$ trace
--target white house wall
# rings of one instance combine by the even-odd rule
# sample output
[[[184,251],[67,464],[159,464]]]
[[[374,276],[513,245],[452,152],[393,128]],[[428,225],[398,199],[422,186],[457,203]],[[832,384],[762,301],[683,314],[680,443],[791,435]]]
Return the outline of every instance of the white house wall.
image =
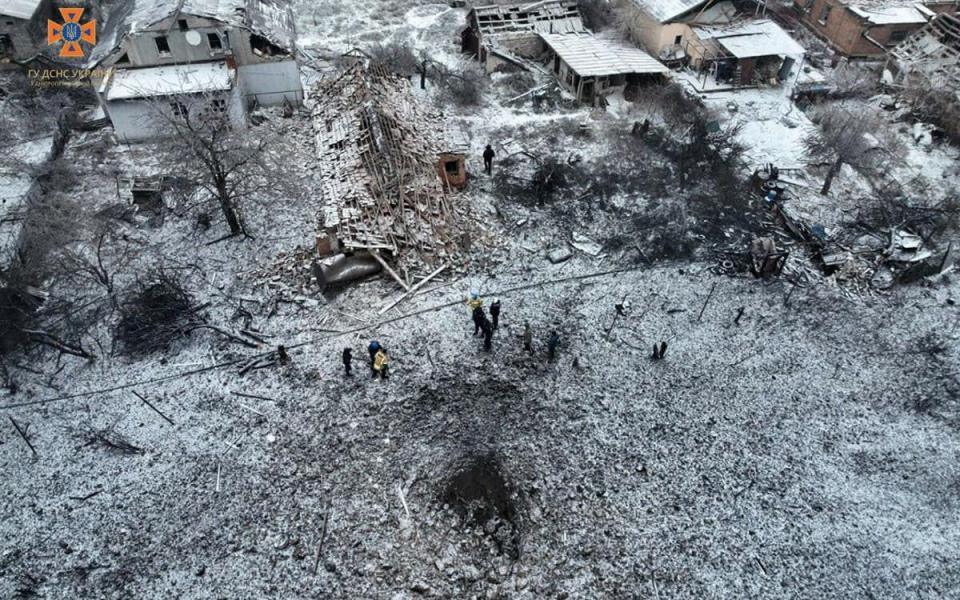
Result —
[[[303,93],[298,65],[293,59],[283,61],[252,64],[238,67],[238,77],[241,89],[248,103],[255,99],[260,104],[266,106],[282,104],[286,100],[295,106],[300,104],[303,99]]]
[[[167,110],[169,104],[175,101],[175,98],[157,98],[145,100],[126,100],[105,102],[104,107],[113,125],[115,134],[120,141],[126,143],[140,142],[161,137],[167,125],[164,119],[158,115],[158,110]],[[227,99],[227,111],[234,126],[244,127],[246,123],[245,110],[239,87],[221,95]],[[180,100],[189,106],[192,99],[188,97]]]

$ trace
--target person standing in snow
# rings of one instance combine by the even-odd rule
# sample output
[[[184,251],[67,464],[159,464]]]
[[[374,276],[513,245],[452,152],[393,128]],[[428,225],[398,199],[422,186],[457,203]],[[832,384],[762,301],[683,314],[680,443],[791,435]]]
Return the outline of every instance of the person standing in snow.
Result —
[[[479,294],[479,292],[475,290],[471,290],[468,298],[466,302],[467,306],[472,310],[474,310],[479,307],[482,307],[483,301]]]
[[[665,355],[667,348],[667,344],[664,340],[658,345],[656,342],[653,347],[653,354],[652,358],[655,360],[663,359]]]
[[[557,348],[560,342],[559,337],[555,330],[551,335],[548,340],[547,346],[548,352],[548,362],[554,362]]]
[[[483,153],[483,157],[484,161],[485,171],[487,175],[492,175],[492,168],[493,160],[496,156],[494,151],[489,143],[485,149]]]
[[[529,322],[524,322],[524,332],[523,336],[524,350],[530,354],[533,354],[532,339],[532,331]]]
[[[345,374],[348,378],[352,376],[352,349],[348,347],[343,349],[342,354],[342,360],[345,370]]]
[[[484,352],[490,352],[492,347],[493,324],[485,317],[486,316],[481,314],[482,321],[480,325],[483,335],[483,348]]]
[[[388,367],[389,357],[385,349],[381,347],[375,354],[373,366],[373,379],[377,378],[378,374],[383,380],[388,379],[389,376],[388,371]]]
[[[368,347],[368,351],[370,359],[370,366],[372,372],[374,369],[375,358],[377,353],[381,348],[380,343],[376,340],[372,340]]]
[[[486,318],[485,317],[482,306],[483,301],[476,290],[471,290],[470,295],[466,303],[472,312],[471,316],[475,327],[473,334],[475,336],[479,333],[481,328],[480,326],[481,320]]]
[[[498,328],[500,312],[501,305],[499,299],[494,299],[489,309],[490,314],[492,321],[492,326],[495,331]]]

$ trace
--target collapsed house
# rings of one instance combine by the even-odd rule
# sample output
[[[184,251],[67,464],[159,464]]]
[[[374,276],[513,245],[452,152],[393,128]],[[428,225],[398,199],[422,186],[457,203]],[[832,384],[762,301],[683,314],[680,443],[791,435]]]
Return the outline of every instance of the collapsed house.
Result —
[[[520,68],[553,72],[562,87],[574,95],[580,102],[595,103],[610,89],[648,80],[661,80],[668,69],[643,51],[618,41],[597,37],[585,27],[576,1],[544,0],[536,3],[486,6],[474,8],[468,15],[468,24],[462,34],[462,51],[474,54],[488,72]]]
[[[669,69],[639,49],[620,42],[598,38],[588,34],[540,34],[549,50],[552,69],[562,87],[573,93],[577,100],[586,103],[593,103],[609,89],[637,83],[652,81],[662,81]]]
[[[51,17],[51,0],[4,0],[0,5],[0,64],[12,61],[21,61],[29,59],[36,55],[43,46],[42,40],[47,28],[47,19]]]
[[[957,9],[956,1],[931,0],[923,2],[914,0],[793,0],[795,10],[804,24],[817,35],[828,42],[837,52],[849,57],[882,57],[890,49],[906,39],[938,14],[955,14]]]
[[[475,7],[468,14],[466,27],[462,33],[462,52],[474,54],[488,73],[512,67],[527,67],[529,58],[538,56],[543,50],[543,43],[538,34],[589,33],[583,22],[576,0],[543,0],[535,3]]]
[[[743,13],[729,0],[623,0],[628,30],[634,41],[668,64],[677,65],[686,64],[719,83],[738,87],[758,84],[773,85],[786,79],[792,69],[802,58],[805,51],[791,36],[772,20],[755,17],[754,13]]]
[[[945,14],[938,16],[912,36],[891,50],[885,69],[885,79],[889,85],[904,86],[912,82],[925,89],[936,90],[949,90],[956,93],[960,88],[960,19],[951,15]]]
[[[166,108],[175,116],[186,110],[216,110],[229,113],[231,121],[244,122],[247,108],[253,105],[299,105],[304,99],[298,65],[295,58],[296,35],[292,10],[287,0],[182,0],[175,2],[160,0],[122,0],[116,4],[91,56],[90,66],[96,68],[93,80],[95,91],[119,138],[129,142],[157,137],[161,125],[155,115],[158,106]]]
[[[312,112],[317,157],[321,164],[321,175],[318,182],[324,206],[317,238],[319,256],[356,252],[369,253],[379,261],[381,253],[387,253],[400,265],[407,267],[420,263],[433,264],[448,257],[457,246],[457,216],[451,193],[455,186],[446,175],[463,166],[463,156],[442,139],[444,130],[442,115],[430,111],[414,98],[408,80],[377,65],[369,66],[360,60],[339,76],[318,82],[313,94],[316,102]]]

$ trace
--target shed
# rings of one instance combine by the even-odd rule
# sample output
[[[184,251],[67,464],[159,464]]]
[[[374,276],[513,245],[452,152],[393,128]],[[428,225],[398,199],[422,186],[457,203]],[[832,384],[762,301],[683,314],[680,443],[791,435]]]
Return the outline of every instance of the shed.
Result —
[[[737,86],[750,85],[756,80],[768,82],[785,79],[794,65],[805,53],[805,49],[792,39],[789,34],[771,20],[744,20],[727,26],[701,26],[693,27],[694,38],[688,43],[686,51],[694,67],[712,71],[718,81],[729,81]]]
[[[463,129],[447,126],[438,155],[438,173],[442,181],[448,186],[454,188],[463,188],[467,182],[467,175],[465,159],[470,147],[470,142]]]
[[[591,103],[608,88],[639,82],[645,79],[662,79],[669,69],[642,50],[620,41],[600,38],[590,34],[540,34],[551,53],[552,71],[558,78],[562,86],[573,93],[579,101]]]

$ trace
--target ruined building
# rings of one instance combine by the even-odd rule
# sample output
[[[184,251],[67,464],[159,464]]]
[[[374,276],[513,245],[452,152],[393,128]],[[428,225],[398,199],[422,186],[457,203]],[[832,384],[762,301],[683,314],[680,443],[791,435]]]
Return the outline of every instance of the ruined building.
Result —
[[[312,97],[317,101],[312,113],[317,155],[321,171],[317,184],[324,202],[324,210],[317,236],[318,253],[322,256],[339,252],[368,251],[377,255],[386,254],[405,267],[420,263],[433,264],[448,257],[457,245],[457,214],[453,199],[454,183],[445,176],[463,168],[462,155],[455,152],[445,140],[442,116],[421,105],[412,94],[409,81],[378,66],[366,66],[361,60],[337,77],[320,81]]]
[[[902,86],[911,83],[929,89],[959,91],[960,87],[960,19],[947,14],[938,16],[922,29],[898,45],[890,52],[886,67],[889,84]]]
[[[462,51],[474,55],[488,72],[521,68],[553,73],[562,87],[583,103],[599,103],[606,91],[647,80],[661,80],[669,70],[643,51],[619,40],[599,38],[586,28],[576,2],[565,0],[544,0],[540,2],[483,6],[472,9],[468,15],[467,26],[462,33]]]
[[[472,9],[467,18],[467,26],[462,32],[462,52],[474,54],[488,73],[512,66],[525,66],[524,57],[536,56],[542,51],[543,43],[538,34],[588,33],[575,0],[543,0],[538,2],[504,5],[479,6]]]
[[[228,112],[232,122],[243,124],[248,107],[255,103],[263,105],[300,104],[303,94],[295,52],[296,35],[293,14],[288,0],[119,0],[114,6],[89,63],[97,69],[94,80],[95,90],[120,139],[126,141],[148,139],[159,134],[151,119],[158,103],[169,105],[171,111],[177,113],[198,105]]]
[[[938,14],[955,14],[957,9],[956,1],[929,0],[922,3],[912,0],[793,0],[794,6],[804,24],[841,54],[851,57],[882,57],[889,50],[917,31]]]

